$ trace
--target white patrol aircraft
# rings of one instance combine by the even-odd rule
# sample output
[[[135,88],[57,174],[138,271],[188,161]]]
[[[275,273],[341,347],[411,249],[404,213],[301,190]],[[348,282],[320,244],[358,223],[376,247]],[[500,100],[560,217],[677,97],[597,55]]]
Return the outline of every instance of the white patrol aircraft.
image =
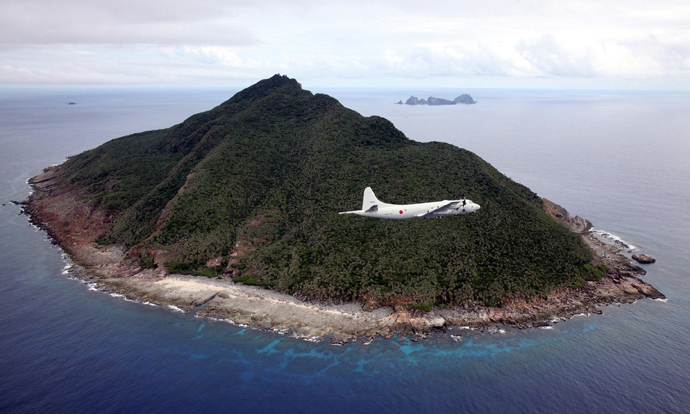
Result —
[[[342,212],[338,214],[353,214],[368,217],[376,218],[400,220],[416,218],[429,218],[470,213],[475,212],[480,209],[479,205],[467,199],[457,200],[446,200],[434,202],[400,205],[384,203],[377,199],[372,189],[368,186],[364,191],[362,210]]]

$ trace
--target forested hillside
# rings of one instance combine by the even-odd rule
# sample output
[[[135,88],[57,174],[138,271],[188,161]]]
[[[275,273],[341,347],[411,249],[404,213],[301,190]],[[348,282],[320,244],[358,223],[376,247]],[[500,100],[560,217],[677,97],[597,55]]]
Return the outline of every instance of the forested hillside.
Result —
[[[542,212],[541,199],[525,187],[509,179],[473,153],[444,143],[419,143],[408,139],[385,118],[361,116],[329,96],[307,92],[293,79],[277,75],[245,89],[217,107],[170,128],[122,137],[69,159],[63,167],[72,185],[87,188],[94,203],[118,216],[111,230],[99,242],[104,244],[121,243],[130,249],[130,256],[144,266],[166,266],[169,271],[208,276],[223,276],[317,300],[358,301],[374,304],[401,303],[420,308],[476,302],[498,306],[507,297],[533,297],[560,285],[581,286],[583,279],[598,277],[588,264],[592,254],[578,236]],[[361,207],[363,189],[370,185],[381,200],[390,203],[410,203],[467,197],[482,206],[476,214],[431,219],[392,221],[337,214]]]

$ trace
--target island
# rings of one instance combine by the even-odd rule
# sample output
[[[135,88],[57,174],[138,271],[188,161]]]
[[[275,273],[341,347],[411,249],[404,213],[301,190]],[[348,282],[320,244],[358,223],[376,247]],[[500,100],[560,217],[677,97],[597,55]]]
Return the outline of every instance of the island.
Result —
[[[441,142],[420,143],[409,139],[389,121],[378,116],[365,117],[345,107],[332,97],[303,90],[296,80],[278,74],[247,88],[220,105],[170,128],[127,135],[75,156],[29,180],[34,190],[23,210],[69,254],[81,278],[101,290],[195,314],[314,340],[329,338],[335,343],[399,334],[421,337],[453,325],[481,327],[501,323],[527,328],[583,312],[600,314],[599,303],[632,302],[642,297],[663,298],[661,293],[637,277],[645,271],[588,233],[591,225],[505,176],[472,152]],[[476,214],[434,219],[392,221],[337,214],[358,207],[365,187],[374,187],[380,197],[398,204],[465,196],[483,206]]]
[[[467,104],[476,104],[477,102],[468,94],[462,94],[451,101],[443,98],[438,98],[431,96],[427,99],[420,99],[414,96],[410,96],[405,103],[407,105],[446,105]],[[403,105],[403,103],[401,99],[397,104]]]

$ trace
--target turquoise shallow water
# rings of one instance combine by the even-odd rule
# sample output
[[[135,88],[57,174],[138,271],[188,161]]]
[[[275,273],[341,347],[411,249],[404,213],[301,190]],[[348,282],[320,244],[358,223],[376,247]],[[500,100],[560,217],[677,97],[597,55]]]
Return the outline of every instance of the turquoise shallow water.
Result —
[[[650,94],[479,90],[470,92],[479,105],[455,107],[412,107],[391,105],[412,92],[386,91],[327,91],[346,105],[366,115],[379,114],[391,120],[413,140],[445,140],[476,152],[504,173],[659,259],[645,278],[668,296],[668,302],[645,300],[629,305],[604,307],[602,316],[580,316],[546,329],[520,330],[505,328],[491,332],[453,330],[459,341],[441,333],[418,343],[401,338],[335,347],[326,342],[314,343],[194,317],[158,307],[129,302],[93,290],[68,276],[62,254],[7,201],[27,196],[26,180],[46,166],[119,135],[173,125],[232,96],[233,91],[202,90],[7,89],[0,97],[0,201],[7,204],[0,208],[0,339],[0,412],[409,412],[685,412],[690,400],[688,260],[684,250],[690,240],[687,213],[690,168],[684,163],[690,153],[690,96],[681,94]],[[446,91],[429,91],[434,96],[447,97]]]

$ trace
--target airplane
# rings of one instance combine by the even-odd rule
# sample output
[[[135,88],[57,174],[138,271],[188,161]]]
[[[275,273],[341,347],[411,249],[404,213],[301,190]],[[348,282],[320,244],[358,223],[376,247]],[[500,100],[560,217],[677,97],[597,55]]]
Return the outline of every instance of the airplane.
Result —
[[[341,212],[338,214],[352,214],[367,217],[398,220],[402,220],[416,218],[431,218],[470,213],[475,212],[480,209],[479,205],[467,199],[455,200],[446,200],[434,202],[400,205],[384,203],[377,199],[371,187],[367,187],[364,191],[362,210]]]

